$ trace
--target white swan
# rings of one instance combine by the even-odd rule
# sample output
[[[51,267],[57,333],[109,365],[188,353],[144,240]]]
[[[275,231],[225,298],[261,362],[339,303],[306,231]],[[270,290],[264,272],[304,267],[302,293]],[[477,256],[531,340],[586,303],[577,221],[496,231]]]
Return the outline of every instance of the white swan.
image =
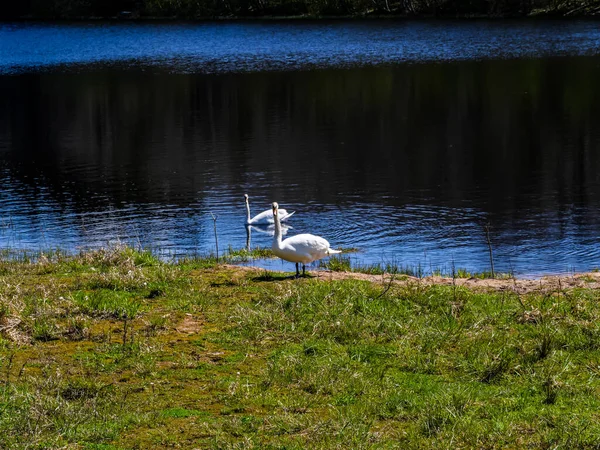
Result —
[[[282,241],[281,227],[279,214],[282,210],[278,210],[278,205],[275,201],[272,205],[272,213],[274,218],[275,230],[272,246],[274,254],[284,260],[296,263],[296,277],[300,276],[298,263],[302,263],[303,275],[305,275],[305,265],[333,254],[341,253],[341,250],[337,250],[331,249],[328,241],[321,237],[310,234],[301,234],[293,236]]]
[[[272,210],[266,210],[251,218],[250,211],[249,202],[249,198],[247,194],[244,194],[247,213],[246,225],[266,225],[274,223],[273,214]],[[280,219],[282,222],[286,220],[293,215],[296,211],[289,213],[284,209],[280,209],[279,211],[281,215]]]

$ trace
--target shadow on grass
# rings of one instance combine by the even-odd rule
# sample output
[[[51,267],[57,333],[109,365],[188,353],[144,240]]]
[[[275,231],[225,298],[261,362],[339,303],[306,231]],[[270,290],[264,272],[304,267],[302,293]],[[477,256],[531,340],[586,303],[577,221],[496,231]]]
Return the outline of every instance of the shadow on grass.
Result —
[[[210,282],[210,286],[213,287],[232,287],[237,285],[237,283],[231,280],[225,280],[223,281],[218,281]]]
[[[293,279],[296,279],[296,275],[291,273],[291,275],[284,273],[275,273],[267,271],[257,276],[251,277],[250,280],[256,282],[268,282],[281,281]],[[307,274],[298,276],[298,278],[316,278],[316,277],[307,273]]]

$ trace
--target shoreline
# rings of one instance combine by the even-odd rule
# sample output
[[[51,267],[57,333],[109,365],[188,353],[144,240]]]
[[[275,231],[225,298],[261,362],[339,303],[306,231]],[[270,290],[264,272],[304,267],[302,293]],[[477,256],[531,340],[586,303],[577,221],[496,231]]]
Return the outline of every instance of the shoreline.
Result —
[[[481,291],[496,292],[508,291],[521,294],[544,293],[576,288],[589,289],[600,289],[600,269],[594,268],[579,272],[574,271],[527,274],[520,274],[497,272],[493,278],[488,271],[471,271],[458,267],[454,278],[449,271],[425,271],[420,274],[408,266],[387,267],[377,264],[370,266],[354,266],[334,256],[316,262],[314,266],[307,269],[307,279],[316,279],[326,281],[353,280],[366,281],[373,283],[393,283],[404,286],[420,285],[427,286],[453,286]],[[96,258],[100,255],[137,254],[154,259],[167,267],[175,268],[190,261],[215,268],[220,268],[241,275],[253,274],[258,277],[275,275],[279,278],[295,279],[293,272],[254,265],[259,261],[278,260],[269,249],[257,247],[249,251],[242,249],[225,251],[218,259],[212,254],[190,256],[164,260],[160,255],[148,250],[118,245],[118,246],[84,250],[74,253],[58,249],[43,251],[0,251],[0,264],[15,265],[23,264],[30,265],[58,264],[83,259]],[[344,253],[353,253],[353,249],[346,249]]]
[[[473,276],[466,278],[432,275],[419,277],[402,274],[395,274],[385,273],[376,275],[350,271],[335,271],[321,268],[317,270],[313,269],[309,271],[310,278],[327,281],[350,280],[359,280],[374,283],[392,283],[402,286],[411,286],[420,284],[424,286],[454,286],[476,291],[497,292],[510,292],[520,294],[541,294],[558,293],[572,289],[600,289],[600,271],[594,271],[568,274],[546,275],[533,278],[517,277],[480,278]],[[254,266],[246,266],[231,264],[221,264],[222,267],[242,273],[253,272],[257,274],[272,273],[283,275],[291,272],[267,270]]]
[[[314,266],[307,269],[308,278],[331,281],[344,280],[357,280],[378,283],[389,283],[390,279],[395,283],[403,285],[421,284],[425,286],[457,286],[476,290],[499,291],[511,291],[521,293],[535,293],[562,290],[566,288],[581,288],[600,289],[600,268],[594,268],[580,272],[576,271],[523,274],[497,272],[493,278],[488,271],[470,271],[460,267],[456,268],[457,275],[453,278],[449,271],[423,271],[420,275],[409,266],[395,266],[391,269],[379,264],[368,266],[346,264],[335,256],[315,262]],[[124,246],[96,248],[74,252],[70,252],[58,249],[42,251],[0,251],[0,264],[28,264],[32,265],[90,258],[100,255],[117,254],[121,252],[139,253],[158,260],[167,267],[176,267],[189,261],[194,261],[242,274],[253,273],[257,275],[272,274],[293,279],[293,272],[255,265],[259,261],[278,260],[268,248],[256,247],[249,252],[243,249],[224,251],[217,262],[215,254],[184,256],[177,259],[164,259],[153,251]],[[352,253],[354,249],[346,249],[342,255]]]

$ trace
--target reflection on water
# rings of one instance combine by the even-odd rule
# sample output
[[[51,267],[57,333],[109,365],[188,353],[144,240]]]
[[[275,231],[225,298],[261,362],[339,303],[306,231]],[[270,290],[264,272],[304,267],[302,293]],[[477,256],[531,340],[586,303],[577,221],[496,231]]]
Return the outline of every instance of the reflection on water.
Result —
[[[600,217],[600,57],[578,57],[496,60],[257,73],[192,74],[89,68],[78,73],[57,71],[0,76],[0,243],[3,248],[88,248],[118,241],[153,247],[168,256],[210,252],[214,247],[212,211],[217,217],[220,247],[243,248],[250,237],[253,246],[270,247],[272,236],[268,229],[246,235],[244,193],[249,193],[255,211],[267,210],[273,201],[295,212],[288,235],[307,232],[323,236],[335,247],[358,247],[361,251],[350,255],[358,263],[392,262],[431,270],[454,265],[472,270],[488,270],[489,264],[483,227],[490,222],[497,270],[529,274],[591,269],[599,265]],[[293,269],[284,263],[271,260],[266,267]]]

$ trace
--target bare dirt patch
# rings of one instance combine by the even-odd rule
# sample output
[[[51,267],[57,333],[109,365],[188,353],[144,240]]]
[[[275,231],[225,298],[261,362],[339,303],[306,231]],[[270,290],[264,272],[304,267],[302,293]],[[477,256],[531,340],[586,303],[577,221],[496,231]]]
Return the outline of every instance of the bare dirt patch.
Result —
[[[310,272],[310,276],[322,280],[335,280],[354,279],[380,283],[387,283],[391,281],[396,284],[411,286],[417,284],[428,285],[455,285],[483,291],[498,291],[509,290],[520,294],[537,293],[546,293],[581,288],[600,289],[600,272],[592,272],[576,274],[546,276],[534,279],[520,278],[487,279],[473,278],[456,278],[436,276],[431,276],[420,278],[404,275],[393,275],[389,274],[375,275],[352,272],[336,272],[325,270],[315,270]],[[259,275],[263,270],[255,267],[239,266],[229,266],[243,272],[254,272]]]
[[[188,334],[194,334],[198,333],[201,329],[203,322],[194,317],[192,314],[186,314],[183,319],[175,328],[179,333]]]

